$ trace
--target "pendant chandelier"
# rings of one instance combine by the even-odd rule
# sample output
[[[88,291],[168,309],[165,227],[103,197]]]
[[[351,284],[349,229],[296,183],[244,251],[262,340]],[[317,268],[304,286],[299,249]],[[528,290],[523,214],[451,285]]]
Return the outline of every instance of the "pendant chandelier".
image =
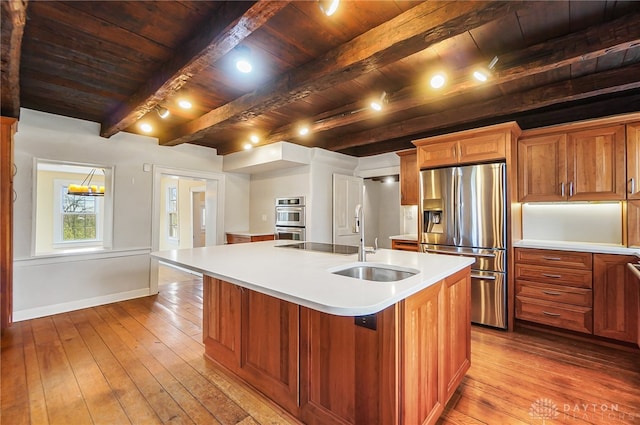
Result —
[[[76,184],[69,184],[67,193],[70,195],[83,196],[104,196],[105,188],[104,186],[92,185],[91,182],[94,175],[96,171],[94,167],[84,179],[80,185]]]

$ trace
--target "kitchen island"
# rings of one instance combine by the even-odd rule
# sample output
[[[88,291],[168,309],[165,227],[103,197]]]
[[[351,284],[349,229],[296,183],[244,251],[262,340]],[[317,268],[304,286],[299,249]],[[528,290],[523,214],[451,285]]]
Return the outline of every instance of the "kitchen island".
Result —
[[[357,255],[329,253],[281,247],[289,241],[268,241],[255,243],[158,252],[151,254],[157,259],[201,272],[204,276],[203,331],[205,354],[254,387],[302,421],[311,424],[413,424],[434,423],[469,368],[470,348],[470,265],[474,260],[461,257],[383,250],[368,255],[367,264],[414,272],[413,276],[394,282],[374,282],[332,273],[357,264]]]

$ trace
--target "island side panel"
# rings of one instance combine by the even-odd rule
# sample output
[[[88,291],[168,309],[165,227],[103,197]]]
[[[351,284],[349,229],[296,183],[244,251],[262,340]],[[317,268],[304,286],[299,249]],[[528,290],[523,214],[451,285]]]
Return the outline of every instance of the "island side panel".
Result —
[[[442,385],[441,367],[440,363],[447,360],[441,357],[441,339],[442,325],[439,321],[443,304],[442,281],[415,294],[401,302],[402,326],[402,333],[400,346],[402,354],[401,373],[402,385],[401,397],[402,418],[401,423],[405,425],[413,424],[418,425],[435,424],[444,408]]]
[[[268,395],[273,400],[294,415],[298,415],[298,388],[299,378],[298,374],[299,354],[299,306],[255,291],[244,289],[242,293],[241,333],[242,338],[241,362],[239,375],[258,389]]]
[[[443,401],[447,403],[462,380],[470,367],[471,347],[471,326],[470,309],[471,288],[470,269],[466,269],[446,278],[443,285],[443,303],[442,316],[440,320],[441,325],[443,342],[441,346],[442,352],[442,367]]]
[[[204,275],[203,280],[203,342],[205,346],[205,354],[209,357],[232,371],[237,372],[240,364],[240,356],[241,330],[240,326],[241,302],[241,288],[236,285]]]

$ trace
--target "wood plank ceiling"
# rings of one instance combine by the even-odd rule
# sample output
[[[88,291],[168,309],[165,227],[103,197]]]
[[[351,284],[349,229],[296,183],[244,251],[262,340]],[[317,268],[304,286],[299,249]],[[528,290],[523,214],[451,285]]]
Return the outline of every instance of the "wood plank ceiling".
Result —
[[[68,1],[2,0],[2,115],[17,117],[22,107],[98,122],[105,138],[122,131],[141,133],[140,124],[146,122],[153,126],[152,134],[164,145],[193,143],[217,149],[220,155],[242,150],[252,133],[260,136],[260,145],[282,140],[360,156],[411,148],[411,139],[512,120],[527,128],[640,110],[640,2],[600,1],[443,1],[342,1],[335,15],[325,17],[318,1]],[[248,48],[255,63],[253,72],[242,76],[235,70],[232,61],[241,48]],[[487,83],[479,83],[469,76],[476,67],[486,65],[495,57],[499,58]],[[435,70],[445,70],[448,84],[438,91],[428,88],[428,79]],[[377,112],[368,107],[369,99],[380,95],[386,93],[384,110]],[[176,101],[188,96],[194,106],[189,110],[179,108]],[[162,121],[154,107],[167,108],[172,115]],[[297,128],[306,122],[311,133],[300,137]]]

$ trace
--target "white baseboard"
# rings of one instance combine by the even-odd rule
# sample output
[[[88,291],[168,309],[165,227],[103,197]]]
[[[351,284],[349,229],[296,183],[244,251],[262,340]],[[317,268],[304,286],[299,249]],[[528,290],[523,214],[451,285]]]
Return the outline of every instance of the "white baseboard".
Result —
[[[81,300],[75,300],[70,302],[44,306],[23,310],[13,312],[13,321],[16,322],[28,320],[51,315],[112,303],[151,295],[149,288],[144,288],[135,290],[107,295]]]

